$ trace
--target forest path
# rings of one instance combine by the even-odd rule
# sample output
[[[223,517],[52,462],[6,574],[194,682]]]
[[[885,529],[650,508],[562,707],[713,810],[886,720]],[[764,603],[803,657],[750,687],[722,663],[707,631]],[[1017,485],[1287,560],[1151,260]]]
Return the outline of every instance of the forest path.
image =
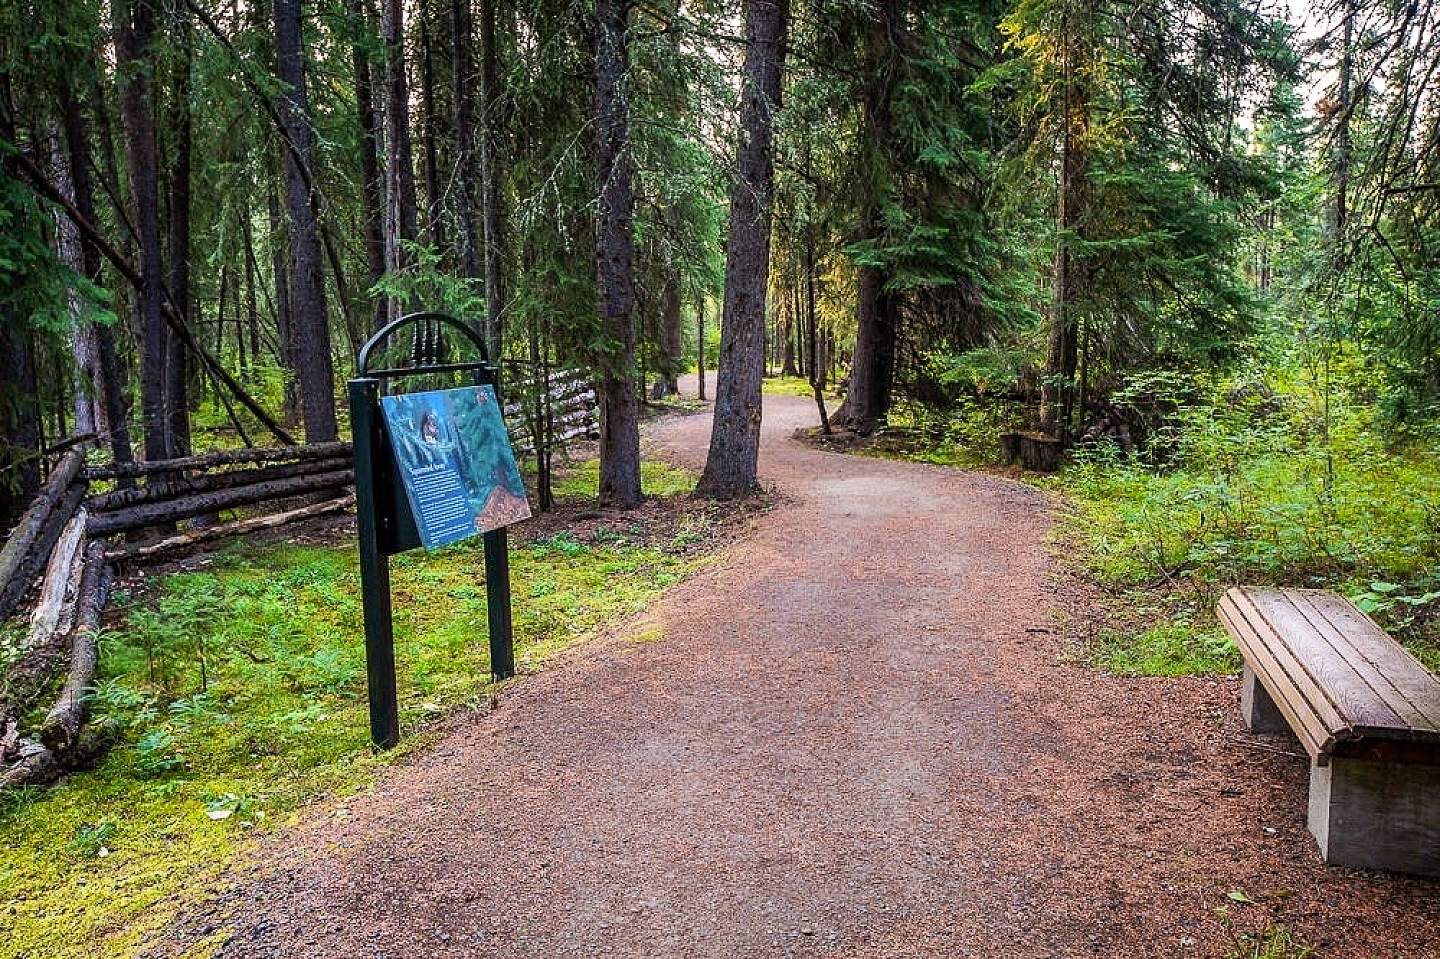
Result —
[[[1424,955],[1440,937],[1432,884],[1326,871],[1303,832],[1304,763],[1237,745],[1233,680],[1120,680],[1063,661],[1052,629],[1065,601],[1047,553],[1047,500],[1027,487],[980,474],[815,451],[790,437],[816,416],[809,400],[766,397],[761,474],[781,503],[715,563],[677,587],[620,634],[505,692],[503,708],[390,773],[373,791],[316,814],[267,846],[259,872],[228,899],[226,956],[752,956],[756,955],[919,956],[1226,955],[1230,935],[1213,910],[1241,889],[1261,905],[1232,905],[1240,929],[1277,915],[1332,956]],[[646,442],[697,468],[707,451],[708,414],[656,423]]]

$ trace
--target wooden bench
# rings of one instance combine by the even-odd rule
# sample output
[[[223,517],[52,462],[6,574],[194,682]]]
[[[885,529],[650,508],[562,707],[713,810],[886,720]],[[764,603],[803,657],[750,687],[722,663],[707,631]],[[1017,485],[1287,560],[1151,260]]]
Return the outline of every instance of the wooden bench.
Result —
[[[1328,590],[1233,588],[1219,601],[1218,617],[1239,646],[1245,661],[1240,707],[1247,727],[1261,733],[1292,731],[1311,757],[1308,826],[1327,862],[1345,866],[1440,876],[1440,682],[1416,659],[1346,599]]]

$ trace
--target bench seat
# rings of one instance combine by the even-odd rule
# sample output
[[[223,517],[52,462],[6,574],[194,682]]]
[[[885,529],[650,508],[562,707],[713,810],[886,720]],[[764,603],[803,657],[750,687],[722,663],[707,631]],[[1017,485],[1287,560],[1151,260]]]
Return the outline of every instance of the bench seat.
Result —
[[[1245,662],[1241,706],[1247,725],[1256,732],[1292,732],[1312,759],[1308,825],[1328,863],[1440,876],[1440,680],[1345,598],[1326,590],[1255,588],[1233,588],[1219,602],[1217,616],[1238,645]]]

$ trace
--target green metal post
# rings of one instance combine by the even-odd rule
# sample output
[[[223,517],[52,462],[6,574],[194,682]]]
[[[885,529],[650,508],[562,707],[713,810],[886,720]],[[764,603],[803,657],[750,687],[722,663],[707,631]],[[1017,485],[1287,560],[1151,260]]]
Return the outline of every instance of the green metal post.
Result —
[[[492,674],[496,680],[509,678],[515,674],[507,530],[503,528],[483,534],[486,572],[489,639]]]
[[[390,749],[399,741],[399,726],[391,599],[388,558],[380,548],[378,524],[375,468],[376,456],[384,450],[379,413],[379,380],[361,377],[349,381],[360,567],[371,732],[374,744],[381,749]]]

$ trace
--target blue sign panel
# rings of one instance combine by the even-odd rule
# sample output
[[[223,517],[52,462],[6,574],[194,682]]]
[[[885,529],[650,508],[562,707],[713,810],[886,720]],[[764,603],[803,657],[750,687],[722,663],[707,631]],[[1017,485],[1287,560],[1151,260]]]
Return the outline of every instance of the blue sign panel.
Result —
[[[531,516],[523,484],[494,390],[489,386],[473,386],[446,390],[381,396],[381,408],[422,545],[431,550],[473,535],[514,524]]]

